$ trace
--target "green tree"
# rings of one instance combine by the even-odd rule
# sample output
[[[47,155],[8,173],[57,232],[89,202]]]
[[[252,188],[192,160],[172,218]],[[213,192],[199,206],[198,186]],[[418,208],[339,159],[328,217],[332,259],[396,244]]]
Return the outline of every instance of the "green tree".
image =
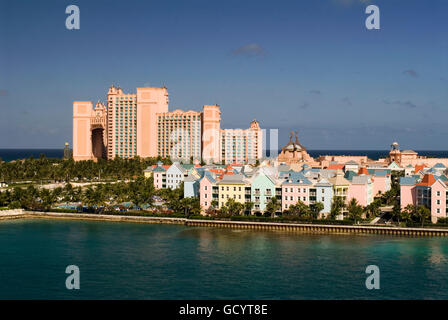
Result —
[[[367,218],[371,219],[377,217],[381,212],[380,208],[381,204],[381,199],[379,198],[375,198],[370,204],[366,206],[366,214]]]
[[[288,208],[289,213],[293,215],[296,215],[300,217],[305,216],[309,216],[311,211],[309,206],[307,205],[303,202],[299,200],[296,204],[292,205]]]
[[[316,202],[310,206],[312,218],[315,219],[317,219],[318,218],[320,213],[324,208],[324,204],[321,202]]]
[[[430,220],[431,218],[431,213],[430,209],[423,205],[419,205],[417,208],[416,217],[421,223],[422,227],[423,227],[426,220]]]
[[[341,214],[343,209],[345,208],[345,204],[343,198],[339,196],[334,196],[333,199],[331,206],[329,218],[334,220],[337,216]]]
[[[281,210],[281,204],[277,197],[271,197],[271,198],[266,205],[266,211],[270,213],[272,217],[273,216],[274,216],[277,211]]]
[[[249,201],[244,203],[244,208],[245,212],[246,212],[250,215],[253,209],[255,204],[253,203],[255,202]]]
[[[354,220],[355,225],[357,221],[360,220],[363,212],[363,206],[359,205],[356,199],[354,198],[352,198],[349,202],[349,203],[347,207],[348,213],[350,219]]]

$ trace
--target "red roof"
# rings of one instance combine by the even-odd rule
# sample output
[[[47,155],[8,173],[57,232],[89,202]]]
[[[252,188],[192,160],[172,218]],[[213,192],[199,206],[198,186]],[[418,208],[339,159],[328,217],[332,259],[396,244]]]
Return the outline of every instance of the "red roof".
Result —
[[[345,166],[344,164],[332,164],[330,165],[329,165],[327,169],[334,170],[343,170]]]
[[[421,182],[416,185],[419,186],[432,186],[435,182],[436,181],[433,175],[431,174],[425,174]]]
[[[368,168],[362,167],[364,168],[360,168],[358,172],[358,175],[363,175],[361,174],[368,175],[369,175],[369,173],[367,169]]]
[[[171,166],[169,165],[162,165],[162,166],[165,170],[169,170],[167,169]],[[158,166],[156,165],[152,165],[153,168],[156,168]]]
[[[422,170],[424,170],[425,166],[426,165],[415,165],[415,167],[414,172],[417,173]]]
[[[195,164],[196,169],[197,168],[201,168],[201,165],[199,164]]]

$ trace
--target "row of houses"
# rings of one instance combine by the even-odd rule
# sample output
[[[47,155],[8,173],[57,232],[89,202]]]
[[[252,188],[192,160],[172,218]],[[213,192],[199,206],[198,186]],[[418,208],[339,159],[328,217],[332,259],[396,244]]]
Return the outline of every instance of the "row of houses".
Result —
[[[312,168],[305,164],[299,170],[293,169],[288,165],[268,165],[262,164],[259,168],[248,165],[208,165],[204,166],[187,164],[181,164],[176,162],[171,165],[164,165],[160,163],[145,170],[145,177],[153,176],[155,188],[176,188],[184,182],[184,197],[198,197],[204,212],[212,206],[212,201],[219,209],[230,199],[243,203],[253,202],[252,213],[266,211],[266,207],[272,197],[277,197],[281,206],[281,212],[287,211],[290,207],[300,201],[310,206],[318,202],[323,204],[321,215],[326,216],[330,211],[334,196],[340,197],[347,203],[354,197],[360,205],[366,206],[372,202],[375,196],[383,193],[391,188],[391,170],[387,168],[359,168],[353,163],[348,163],[347,167],[334,164],[325,169],[317,168]],[[342,219],[346,213],[344,210],[339,218]]]
[[[402,209],[406,208],[409,205],[419,206],[423,205],[431,210],[431,220],[435,223],[440,218],[446,218],[448,215],[448,178],[446,174],[447,167],[440,163],[438,163],[431,167],[424,165],[416,165],[413,174],[405,174],[405,176],[400,179],[400,204]],[[409,169],[408,165],[405,169]]]

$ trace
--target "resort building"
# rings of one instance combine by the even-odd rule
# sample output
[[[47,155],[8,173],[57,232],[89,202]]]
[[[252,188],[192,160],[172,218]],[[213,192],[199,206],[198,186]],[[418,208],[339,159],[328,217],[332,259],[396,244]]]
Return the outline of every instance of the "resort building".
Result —
[[[170,158],[174,160],[186,161],[193,160],[201,161],[201,143],[202,139],[201,122],[201,117],[202,113],[198,112],[190,111],[185,112],[181,110],[176,110],[172,112],[162,113],[157,114],[158,142],[158,155],[163,158]]]
[[[254,119],[251,123],[249,129],[225,129],[221,130],[221,160],[225,163],[254,163],[257,159],[261,159],[262,155],[262,132],[257,121]]]
[[[83,160],[112,159],[116,157],[127,158],[138,156],[143,158],[156,157],[170,158],[174,161],[188,162],[192,160],[198,162],[203,161],[207,163],[253,163],[262,157],[263,136],[259,123],[255,120],[251,122],[249,129],[221,129],[221,116],[220,105],[204,105],[202,111],[188,111],[176,110],[169,113],[168,106],[169,101],[167,88],[137,88],[135,94],[124,93],[120,87],[111,86],[107,94],[107,105],[98,102],[94,109],[91,101],[74,101],[73,106],[73,157],[75,161]]]

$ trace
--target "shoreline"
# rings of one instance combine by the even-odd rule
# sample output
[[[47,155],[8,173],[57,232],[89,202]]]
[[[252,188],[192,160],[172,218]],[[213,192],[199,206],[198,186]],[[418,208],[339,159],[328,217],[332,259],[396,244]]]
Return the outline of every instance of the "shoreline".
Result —
[[[182,218],[160,217],[136,216],[126,216],[76,213],[39,212],[18,209],[16,210],[10,210],[0,211],[0,221],[22,219],[33,219],[46,218],[55,219],[78,220],[121,222],[147,223],[166,224],[174,224],[195,227],[202,227],[225,228],[287,232],[317,234],[373,234],[380,235],[411,236],[428,237],[439,236],[443,237],[448,236],[448,229],[428,228],[391,227],[369,226],[334,225],[267,222],[235,221],[213,220],[201,220]]]

